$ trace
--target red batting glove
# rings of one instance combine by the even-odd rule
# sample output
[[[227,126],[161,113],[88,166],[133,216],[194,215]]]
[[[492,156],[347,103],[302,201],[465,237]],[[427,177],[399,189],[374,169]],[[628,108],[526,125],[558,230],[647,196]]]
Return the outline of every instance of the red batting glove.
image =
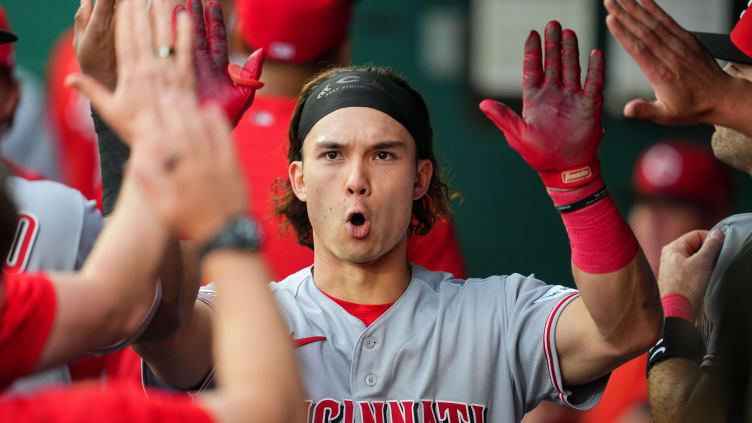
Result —
[[[591,52],[585,87],[581,89],[578,45],[575,33],[566,29],[562,35],[561,24],[552,20],[546,27],[545,34],[546,45],[545,68],[541,66],[541,42],[539,34],[535,31],[531,32],[525,44],[523,79],[523,119],[504,104],[490,100],[484,100],[479,107],[504,133],[509,145],[519,153],[532,168],[538,171],[546,187],[558,190],[569,190],[578,188],[600,177],[600,164],[597,153],[604,132],[601,125],[602,107],[602,88],[604,65],[602,53],[598,50]]]
[[[193,19],[194,39],[194,61],[196,70],[198,95],[201,102],[212,101],[219,103],[226,116],[235,126],[252,103],[256,90],[264,85],[259,81],[264,57],[263,49],[257,50],[249,56],[243,67],[235,64],[229,64],[226,32],[221,8],[218,1],[208,1],[202,11],[201,0],[188,0],[188,5]],[[173,19],[179,11],[184,11],[185,7],[179,5],[174,8]]]

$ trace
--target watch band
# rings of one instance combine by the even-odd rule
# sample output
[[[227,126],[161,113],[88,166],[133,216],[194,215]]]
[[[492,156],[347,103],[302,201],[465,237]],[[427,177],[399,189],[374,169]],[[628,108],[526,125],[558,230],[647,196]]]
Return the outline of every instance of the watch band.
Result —
[[[263,238],[262,228],[252,219],[244,214],[231,219],[219,230],[215,236],[205,243],[200,252],[200,258],[204,257],[211,252],[217,250],[232,250],[252,252],[256,251],[260,248]]]

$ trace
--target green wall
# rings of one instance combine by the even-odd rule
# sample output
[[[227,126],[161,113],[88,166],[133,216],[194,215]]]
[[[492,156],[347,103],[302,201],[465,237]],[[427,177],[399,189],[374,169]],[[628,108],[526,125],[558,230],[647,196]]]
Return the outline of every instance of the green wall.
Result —
[[[457,13],[466,16],[468,2],[457,0],[362,0],[358,3],[353,28],[353,61],[358,64],[370,63],[389,66],[400,72],[424,94],[431,110],[436,137],[436,147],[444,168],[449,171],[449,183],[464,194],[464,202],[454,205],[456,223],[470,272],[474,276],[516,272],[527,274],[532,273],[549,282],[571,284],[568,241],[563,226],[537,176],[506,143],[502,135],[477,109],[478,98],[469,91],[464,77],[438,81],[425,74],[416,61],[419,45],[419,21],[425,11],[432,7],[450,7]],[[618,205],[626,212],[632,163],[641,149],[661,138],[687,138],[706,142],[713,130],[709,126],[666,128],[644,122],[605,118],[606,133],[601,151],[605,177]],[[78,1],[49,1],[43,6],[31,0],[14,0],[2,3],[8,11],[13,28],[20,38],[17,48],[18,62],[41,76],[44,72],[47,53],[57,34],[71,23]],[[738,210],[752,210],[749,177],[738,173],[737,189],[739,193]]]

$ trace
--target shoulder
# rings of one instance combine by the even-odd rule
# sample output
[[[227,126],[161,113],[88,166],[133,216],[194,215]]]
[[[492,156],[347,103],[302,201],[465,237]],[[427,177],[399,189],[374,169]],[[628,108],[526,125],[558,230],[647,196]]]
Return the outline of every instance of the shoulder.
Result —
[[[55,206],[57,212],[64,211],[74,206],[82,211],[85,209],[91,209],[95,207],[95,202],[86,199],[79,191],[57,182],[44,180],[30,181],[23,178],[13,176],[8,178],[8,185],[14,200],[19,208],[30,208]]]
[[[731,216],[721,221],[712,228],[719,229],[724,233],[724,241],[711,277],[711,283],[721,277],[725,272],[732,260],[739,252],[744,244],[749,240],[752,235],[752,213],[745,213]]]
[[[308,279],[312,279],[312,266],[308,266],[286,277],[278,282],[272,282],[268,285],[273,293],[278,296],[286,296],[297,297],[300,293],[300,288]]]
[[[494,275],[483,278],[455,279],[451,273],[431,271],[412,263],[413,269],[413,281],[424,285],[432,291],[442,296],[452,296],[460,293],[462,297],[474,297],[497,301],[502,298],[508,303],[513,303],[523,297],[532,301],[539,297],[544,298],[553,297],[575,290],[559,285],[552,286],[536,278],[534,274],[527,276],[515,273],[507,275]]]

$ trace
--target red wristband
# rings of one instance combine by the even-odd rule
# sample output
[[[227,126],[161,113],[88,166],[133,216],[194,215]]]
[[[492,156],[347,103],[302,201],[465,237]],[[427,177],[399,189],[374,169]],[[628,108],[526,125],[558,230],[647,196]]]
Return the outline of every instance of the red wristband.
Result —
[[[573,264],[582,271],[592,274],[598,274],[609,273],[621,269],[632,261],[636,256],[639,249],[639,245],[631,229],[609,195],[596,202],[581,209],[561,215],[569,237]],[[547,190],[555,205],[560,206],[577,202],[590,196],[602,189],[605,185],[600,177],[578,189],[570,191],[561,191]]]
[[[693,323],[693,309],[691,303],[687,297],[681,294],[669,294],[661,298],[665,318],[672,317],[678,317]]]

